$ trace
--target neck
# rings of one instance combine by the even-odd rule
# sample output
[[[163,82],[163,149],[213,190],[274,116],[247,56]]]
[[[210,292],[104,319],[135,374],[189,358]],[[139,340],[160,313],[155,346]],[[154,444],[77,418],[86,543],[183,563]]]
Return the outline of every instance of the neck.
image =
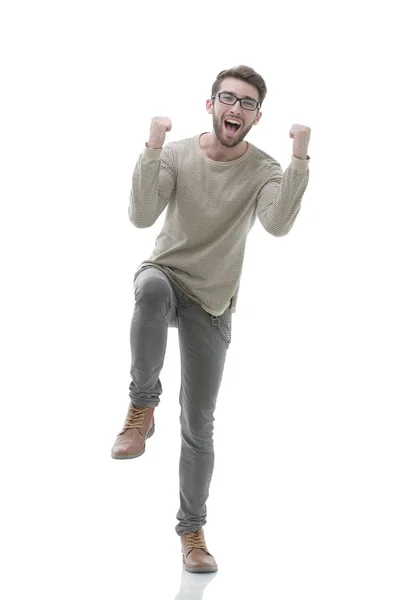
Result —
[[[200,146],[206,156],[212,160],[222,162],[228,162],[239,158],[244,155],[248,148],[248,143],[244,140],[239,144],[231,148],[222,145],[216,136],[214,132],[212,133],[206,133],[200,136]]]

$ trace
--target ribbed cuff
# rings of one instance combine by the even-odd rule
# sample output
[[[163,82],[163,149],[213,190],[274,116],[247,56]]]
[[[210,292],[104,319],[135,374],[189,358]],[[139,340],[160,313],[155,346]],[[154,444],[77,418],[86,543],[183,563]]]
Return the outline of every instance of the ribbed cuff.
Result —
[[[306,160],[300,159],[292,155],[291,166],[294,169],[300,171],[307,171],[309,168],[310,156],[307,155],[307,159]]]
[[[147,148],[146,145],[142,154],[144,159],[149,162],[153,161],[160,160],[162,151],[162,149],[155,149]]]

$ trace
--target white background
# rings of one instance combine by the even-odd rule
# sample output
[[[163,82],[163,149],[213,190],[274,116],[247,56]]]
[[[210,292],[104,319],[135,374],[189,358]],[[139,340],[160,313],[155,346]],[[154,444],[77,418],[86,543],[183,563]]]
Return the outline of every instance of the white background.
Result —
[[[409,205],[410,143],[407,44],[410,35],[401,2],[289,3],[107,2],[8,2],[1,9],[1,315],[2,597],[12,600],[33,597],[83,600],[91,598],[200,599],[205,583],[204,598],[353,599],[410,599],[410,432]],[[246,138],[276,158],[285,170],[291,162],[292,142],[287,132],[294,123],[311,126],[309,182],[296,224],[285,238],[270,237],[257,220],[249,237],[233,331],[215,417],[215,468],[209,497],[206,540],[220,567],[218,575],[182,577],[180,542],[175,532],[178,492],[180,363],[177,330],[170,328],[155,432],[143,457],[130,461],[112,461],[109,452],[127,413],[130,360],[129,330],[134,303],[132,284],[136,266],[150,255],[166,213],[149,229],[136,229],[127,214],[132,171],[148,137],[151,116],[166,115],[174,122],[167,142],[209,131],[213,123],[204,106],[218,71],[240,64],[250,65],[264,77],[268,88],[261,122]]]

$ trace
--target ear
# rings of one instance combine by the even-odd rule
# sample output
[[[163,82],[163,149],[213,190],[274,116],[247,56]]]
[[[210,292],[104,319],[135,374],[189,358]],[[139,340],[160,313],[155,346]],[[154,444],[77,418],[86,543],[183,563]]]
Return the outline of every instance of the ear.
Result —
[[[256,116],[253,124],[256,125],[258,124],[260,119],[261,119],[262,115],[262,114],[260,111],[259,114]]]
[[[208,99],[206,102],[206,109],[209,114],[213,114],[213,104],[212,100]]]

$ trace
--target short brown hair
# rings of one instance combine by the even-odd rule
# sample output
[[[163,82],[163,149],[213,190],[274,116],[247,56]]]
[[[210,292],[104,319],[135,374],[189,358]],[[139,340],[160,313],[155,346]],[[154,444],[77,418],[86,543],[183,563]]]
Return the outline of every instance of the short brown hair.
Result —
[[[215,95],[219,90],[220,85],[223,79],[230,77],[240,79],[256,87],[258,91],[260,105],[262,105],[267,93],[267,88],[264,80],[253,68],[243,65],[238,66],[220,72],[212,86],[211,96]]]

